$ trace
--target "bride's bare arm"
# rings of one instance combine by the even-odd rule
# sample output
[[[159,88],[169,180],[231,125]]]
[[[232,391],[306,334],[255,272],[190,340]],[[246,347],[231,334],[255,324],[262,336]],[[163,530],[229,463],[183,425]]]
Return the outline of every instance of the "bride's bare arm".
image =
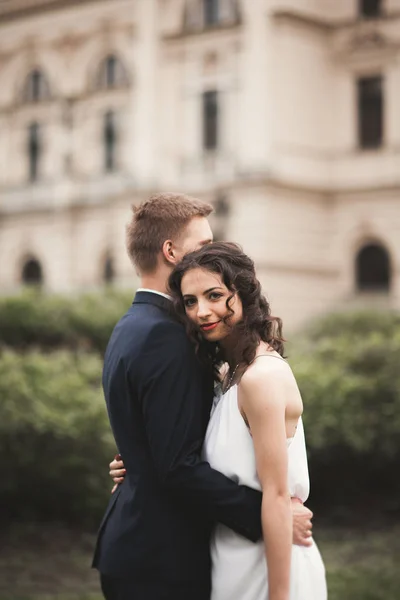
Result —
[[[286,437],[285,414],[286,409],[283,392],[285,374],[280,370],[276,373],[268,373],[267,379],[262,369],[254,368],[249,370],[244,374],[239,387],[239,396],[240,408],[245,414],[251,430],[255,451],[257,470],[263,493],[262,508],[262,522],[268,571],[268,600],[288,600],[290,588],[290,565],[292,546],[292,516],[291,505],[287,482],[288,476],[288,458]]]

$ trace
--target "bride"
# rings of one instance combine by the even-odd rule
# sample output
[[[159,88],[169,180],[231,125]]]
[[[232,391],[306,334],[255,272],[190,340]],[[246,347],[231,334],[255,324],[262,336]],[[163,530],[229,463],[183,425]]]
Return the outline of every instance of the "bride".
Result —
[[[293,374],[283,355],[282,325],[280,319],[271,316],[269,304],[261,292],[261,286],[255,275],[254,263],[236,244],[219,242],[209,245],[187,255],[175,268],[169,279],[169,285],[176,312],[184,322],[202,360],[211,362],[215,370],[216,386],[214,403],[204,443],[203,456],[212,466],[240,484],[263,490],[262,511],[263,541],[254,544],[221,524],[216,525],[211,543],[212,569],[212,600],[325,600],[327,596],[324,565],[315,542],[308,547],[292,545],[292,517],[290,497],[305,501],[310,493],[305,441],[301,416],[303,409],[301,397]]]

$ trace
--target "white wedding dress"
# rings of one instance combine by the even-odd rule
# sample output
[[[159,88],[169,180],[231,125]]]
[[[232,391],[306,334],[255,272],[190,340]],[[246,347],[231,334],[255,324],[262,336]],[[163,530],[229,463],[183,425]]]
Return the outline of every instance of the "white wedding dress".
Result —
[[[211,600],[268,600],[267,568],[263,541],[254,544],[220,523],[214,531],[211,543],[212,567],[212,591]],[[237,386],[233,386],[224,394],[216,395],[204,443],[203,455],[210,465],[238,483],[257,489],[261,489],[257,475],[254,449],[251,436],[239,410],[237,400]],[[314,542],[310,548],[293,545],[291,567],[290,600],[326,600],[327,594],[324,565],[318,549]],[[309,480],[303,424],[300,418],[294,437],[288,440],[288,481],[290,494],[305,503],[309,493]]]

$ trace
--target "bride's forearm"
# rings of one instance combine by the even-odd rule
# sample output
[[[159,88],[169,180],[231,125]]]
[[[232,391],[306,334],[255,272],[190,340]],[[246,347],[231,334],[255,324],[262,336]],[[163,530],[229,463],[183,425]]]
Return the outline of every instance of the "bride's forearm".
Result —
[[[268,596],[269,600],[288,600],[290,591],[290,566],[292,547],[292,519],[290,499],[288,495],[282,495],[276,492],[265,491],[263,496],[262,511],[262,522],[268,572]]]

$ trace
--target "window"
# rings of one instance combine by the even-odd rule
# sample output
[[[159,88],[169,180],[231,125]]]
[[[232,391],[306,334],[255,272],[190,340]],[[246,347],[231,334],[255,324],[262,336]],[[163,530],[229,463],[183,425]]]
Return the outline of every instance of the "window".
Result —
[[[378,244],[368,244],[360,250],[356,258],[356,283],[358,291],[389,291],[390,287],[390,262],[389,255],[385,248]]]
[[[186,0],[183,23],[185,31],[202,31],[208,28],[231,26],[239,24],[240,20],[239,0]]]
[[[364,17],[373,18],[381,16],[382,8],[382,4],[381,0],[359,0],[359,14]]]
[[[117,72],[117,61],[115,56],[110,56],[106,59],[105,66],[105,72],[106,86],[109,88],[115,87],[117,80],[116,74]]]
[[[225,194],[219,194],[214,204],[215,214],[218,218],[219,217],[223,219],[226,218],[229,214],[230,210],[230,207],[229,203]]]
[[[218,95],[217,91],[208,91],[203,93],[203,148],[206,150],[215,150],[218,145]]]
[[[104,264],[103,275],[103,280],[105,284],[112,284],[115,279],[115,272],[113,259],[109,253],[107,253]]]
[[[104,116],[103,128],[104,148],[104,167],[105,171],[110,172],[114,171],[116,166],[116,152],[117,136],[115,124],[115,116],[113,112],[109,110]]]
[[[27,103],[37,103],[45,100],[50,97],[50,92],[48,84],[43,72],[38,69],[35,69],[29,73],[26,79],[23,91],[23,101]]]
[[[358,80],[358,128],[359,146],[362,148],[376,148],[382,145],[383,137],[383,88],[381,76],[362,78]]]
[[[32,123],[28,129],[28,140],[27,144],[28,146],[27,150],[28,156],[28,171],[29,179],[32,183],[37,180],[39,176],[40,157],[41,153],[40,132],[40,127],[38,123]]]
[[[102,62],[99,68],[95,87],[98,89],[112,89],[126,86],[129,82],[126,70],[123,64],[119,58],[112,54],[109,54]]]
[[[230,206],[227,197],[224,193],[220,193],[217,197],[214,203],[214,222],[213,227],[214,235],[214,239],[221,241],[225,239],[227,227],[230,211]]]
[[[43,285],[43,277],[42,268],[39,261],[33,258],[31,258],[25,262],[22,271],[22,282],[26,285]]]
[[[207,27],[215,25],[218,25],[219,21],[219,0],[203,0],[204,20],[204,25]]]

